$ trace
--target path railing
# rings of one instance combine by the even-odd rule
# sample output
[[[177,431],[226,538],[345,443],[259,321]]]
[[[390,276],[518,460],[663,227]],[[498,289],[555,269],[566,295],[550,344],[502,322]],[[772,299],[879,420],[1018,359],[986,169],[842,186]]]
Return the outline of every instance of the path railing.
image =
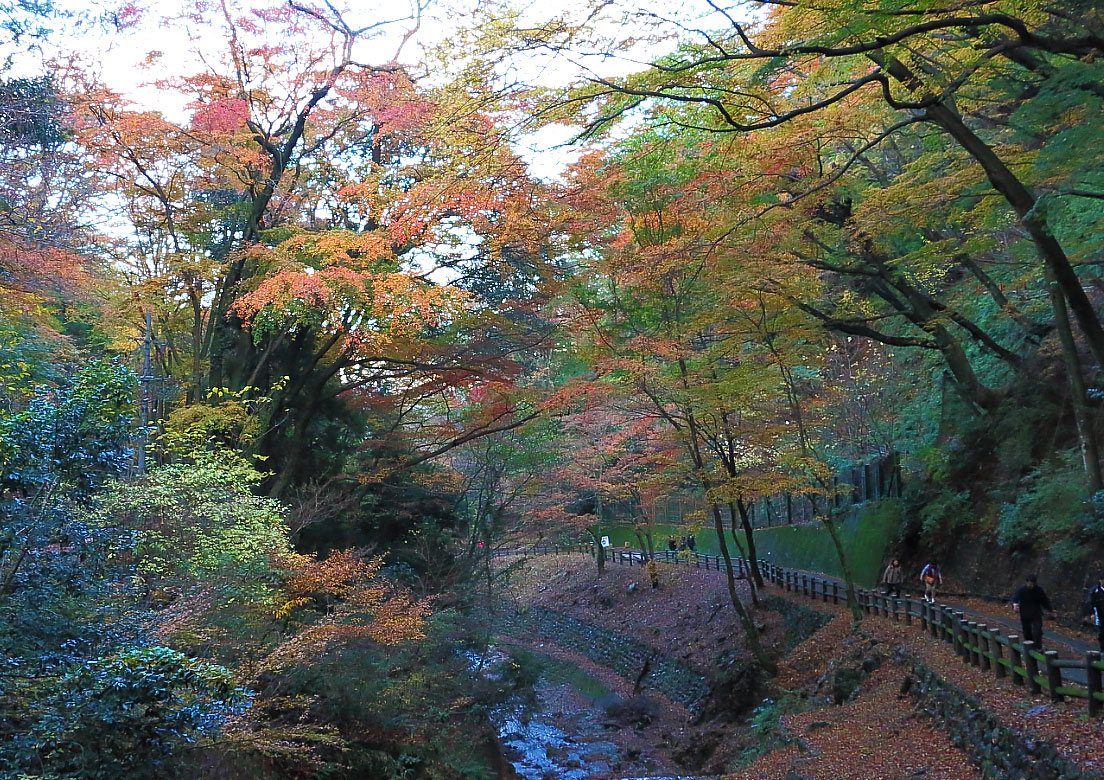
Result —
[[[1055,702],[1070,698],[1086,699],[1089,715],[1097,715],[1104,711],[1104,654],[1089,650],[1082,659],[1059,658],[1057,651],[1041,651],[1035,642],[1023,641],[1017,634],[1005,634],[998,628],[977,621],[950,605],[932,603],[905,595],[897,597],[866,589],[856,589],[856,599],[864,613],[914,625],[949,644],[964,663],[992,674],[995,680],[1008,680],[1034,694],[1046,693]],[[763,579],[786,591],[826,603],[848,604],[847,591],[839,581],[812,573],[788,569],[761,559],[758,563]],[[723,571],[723,557],[687,551],[667,551],[656,552],[656,559],[670,564]],[[583,553],[593,554],[593,546],[584,543],[564,546],[541,546],[519,550],[497,550],[495,556]],[[606,560],[619,565],[642,566],[647,561],[641,551],[627,548],[607,548]],[[747,576],[749,567],[744,559],[733,558],[733,567],[738,576]]]

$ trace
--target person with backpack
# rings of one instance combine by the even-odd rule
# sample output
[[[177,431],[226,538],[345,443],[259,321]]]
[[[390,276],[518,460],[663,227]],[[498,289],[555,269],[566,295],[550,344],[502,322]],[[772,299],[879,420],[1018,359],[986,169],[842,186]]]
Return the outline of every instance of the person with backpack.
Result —
[[[886,587],[885,595],[889,596],[892,592],[895,597],[900,598],[901,594],[901,587],[904,578],[903,569],[900,563],[899,559],[894,558],[885,570],[882,580]]]
[[[1034,574],[1028,574],[1025,578],[1025,584],[1020,586],[1012,595],[1011,602],[1013,608],[1019,615],[1023,632],[1023,640],[1035,642],[1037,652],[1042,650],[1042,622],[1044,613],[1053,619],[1055,615],[1048,597],[1044,590],[1038,586],[1038,577]]]
[[[1098,631],[1098,641],[1101,652],[1104,652],[1104,571],[1101,571],[1098,576],[1096,585],[1089,590],[1088,599],[1088,604],[1090,612],[1090,618],[1096,626]]]
[[[942,578],[938,560],[934,560],[924,566],[920,574],[920,579],[924,586],[924,597],[925,601],[934,604],[936,599],[936,591],[938,586],[942,584]]]

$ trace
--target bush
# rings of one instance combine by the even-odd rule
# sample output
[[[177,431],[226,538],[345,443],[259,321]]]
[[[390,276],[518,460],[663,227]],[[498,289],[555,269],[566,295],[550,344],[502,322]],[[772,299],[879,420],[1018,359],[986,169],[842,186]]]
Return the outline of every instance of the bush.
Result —
[[[115,656],[93,660],[69,670],[47,689],[30,714],[30,728],[15,741],[18,765],[35,769],[41,778],[65,778],[73,780],[140,780],[175,776],[171,762],[175,752],[199,736],[215,732],[227,715],[239,711],[249,702],[243,690],[235,686],[231,673],[220,666],[202,663],[163,646],[129,649]]]
[[[997,541],[1003,546],[1016,548],[1049,547],[1051,557],[1060,562],[1069,563],[1082,559],[1089,550],[1082,542],[1101,537],[1102,525],[1093,505],[1086,501],[1084,495],[1084,477],[1079,450],[1070,450],[1043,464],[1022,481],[1020,491],[1015,500],[1002,505],[997,528]]]

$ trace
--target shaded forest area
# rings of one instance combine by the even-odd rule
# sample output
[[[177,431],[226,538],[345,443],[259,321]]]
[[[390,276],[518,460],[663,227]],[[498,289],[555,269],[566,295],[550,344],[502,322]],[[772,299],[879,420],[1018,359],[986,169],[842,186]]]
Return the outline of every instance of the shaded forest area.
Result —
[[[970,560],[1011,572],[1032,565],[1070,601],[1100,564],[1104,541],[1101,440],[1103,172],[1104,19],[1097,3],[777,2],[705,3],[675,12],[601,1],[541,16],[508,2],[443,7],[416,0],[406,14],[312,2],[128,4],[93,13],[60,3],[0,0],[0,684],[0,763],[21,778],[487,777],[494,757],[489,712],[533,683],[520,663],[495,680],[467,674],[504,572],[489,562],[494,548],[523,539],[596,540],[612,515],[635,524],[640,547],[651,552],[657,504],[691,495],[690,529],[715,535],[750,655],[769,674],[779,659],[757,641],[758,597],[738,599],[731,562],[756,557],[757,506],[778,495],[829,533],[848,581],[840,473],[878,460],[900,469],[898,554],[959,561],[948,573],[979,588]],[[541,156],[528,149],[549,132],[571,140]],[[125,49],[138,53],[123,77],[105,65]],[[99,60],[94,41],[115,43]]]

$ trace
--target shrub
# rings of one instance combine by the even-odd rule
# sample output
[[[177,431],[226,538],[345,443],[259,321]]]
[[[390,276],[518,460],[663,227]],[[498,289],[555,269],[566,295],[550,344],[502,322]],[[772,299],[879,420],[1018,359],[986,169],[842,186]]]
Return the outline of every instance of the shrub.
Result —
[[[1049,546],[1051,556],[1062,563],[1078,561],[1087,551],[1084,545],[1078,543],[1099,535],[1100,524],[1091,504],[1085,500],[1083,472],[1078,450],[1070,450],[1043,464],[1023,480],[1021,489],[1014,501],[1006,503],[1001,507],[997,532],[998,544],[1010,547],[1028,547]]]
[[[239,711],[249,702],[243,690],[235,686],[231,673],[222,667],[200,662],[163,646],[132,649],[74,667],[57,679],[33,708],[28,731],[16,740],[16,754],[20,766],[36,769],[40,778],[65,778],[75,780],[136,780],[173,777],[172,757],[182,747],[202,735],[213,734],[227,715]]]

